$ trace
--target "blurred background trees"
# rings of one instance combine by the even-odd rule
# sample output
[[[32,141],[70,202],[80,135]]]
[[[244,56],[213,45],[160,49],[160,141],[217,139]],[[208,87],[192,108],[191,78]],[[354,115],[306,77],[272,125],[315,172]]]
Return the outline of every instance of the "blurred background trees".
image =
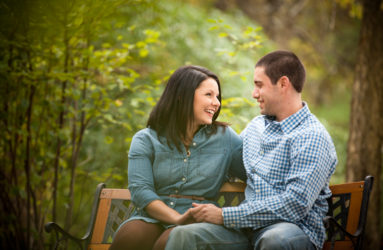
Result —
[[[331,183],[346,182],[346,161],[361,166],[369,154],[369,139],[354,144],[363,146],[357,150],[367,156],[358,161],[349,159],[358,153],[347,149],[350,109],[352,116],[351,131],[358,131],[358,124],[367,124],[357,138],[377,138],[375,162],[348,175],[347,181],[362,179],[366,174],[373,173],[375,177],[375,213],[381,213],[380,185],[382,146],[382,134],[369,132],[371,116],[376,117],[374,131],[382,124],[382,72],[381,28],[377,29],[375,16],[382,16],[381,1],[375,1],[375,13],[363,12],[363,7],[358,1],[344,0],[309,1],[305,0],[274,1],[256,0],[191,0],[182,2],[171,0],[156,1],[144,0],[44,0],[22,1],[3,0],[0,4],[0,98],[1,102],[0,149],[1,248],[42,249],[50,247],[50,238],[43,231],[43,224],[53,219],[75,234],[84,234],[90,214],[93,193],[97,184],[104,181],[108,187],[127,187],[127,153],[132,135],[145,126],[149,112],[158,99],[169,75],[181,65],[194,64],[205,66],[218,74],[222,82],[223,99],[220,120],[230,122],[238,133],[258,112],[251,97],[253,67],[259,57],[274,49],[292,49],[303,61],[307,69],[308,77],[303,95],[312,110],[326,126],[334,140],[340,162]],[[351,95],[357,96],[361,86],[370,86],[364,95],[370,103],[360,99],[360,103],[354,100],[351,111]],[[382,233],[378,220],[374,220],[374,244],[378,244]],[[366,16],[371,17],[372,29],[363,29]],[[358,68],[356,62],[364,66],[374,62],[377,67]],[[371,115],[369,107],[376,107]],[[360,113],[370,117],[358,117]]]
[[[377,0],[371,1],[365,0],[363,3],[363,11],[361,28],[358,49],[357,63],[355,70],[355,77],[352,92],[350,127],[347,157],[347,170],[346,174],[347,180],[361,179],[368,174],[375,176],[377,182],[374,186],[371,196],[367,222],[366,243],[365,245],[366,249],[377,249],[383,246],[379,244],[382,238],[381,229],[382,200],[381,192],[383,156],[383,130],[381,129],[383,122],[383,30],[383,6],[382,2]]]

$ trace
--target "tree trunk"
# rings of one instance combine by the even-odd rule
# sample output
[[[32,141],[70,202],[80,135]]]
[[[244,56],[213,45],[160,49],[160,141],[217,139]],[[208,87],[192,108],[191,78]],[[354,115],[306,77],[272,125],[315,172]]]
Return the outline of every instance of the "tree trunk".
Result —
[[[383,135],[382,129],[383,121],[383,15],[383,11],[381,7],[381,0],[363,0],[363,13],[358,52],[358,58],[355,73],[355,78],[353,86],[352,95],[350,126],[348,146],[346,180],[351,181],[362,180],[367,175],[373,175],[375,179],[369,205],[365,237],[364,243],[365,249],[379,249],[381,236],[380,229],[381,179]]]

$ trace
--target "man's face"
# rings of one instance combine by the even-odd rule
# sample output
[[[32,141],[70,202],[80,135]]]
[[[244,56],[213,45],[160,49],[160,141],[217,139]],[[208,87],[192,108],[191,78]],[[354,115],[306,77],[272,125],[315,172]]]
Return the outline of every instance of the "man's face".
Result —
[[[256,67],[254,71],[254,91],[253,89],[252,97],[258,101],[260,109],[261,114],[265,115],[276,116],[277,118],[280,102],[280,93],[278,83],[275,85],[273,85],[269,77],[265,73],[263,67]]]

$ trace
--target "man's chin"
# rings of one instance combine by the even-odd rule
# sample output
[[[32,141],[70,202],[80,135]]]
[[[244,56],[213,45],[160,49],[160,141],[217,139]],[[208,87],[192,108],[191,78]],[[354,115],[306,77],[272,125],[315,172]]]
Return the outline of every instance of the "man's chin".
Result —
[[[274,117],[275,115],[276,114],[271,114],[271,113],[266,111],[266,110],[261,109],[260,112],[261,115],[269,116],[270,117]]]
[[[266,111],[264,109],[260,109],[260,114],[264,115],[268,115]]]

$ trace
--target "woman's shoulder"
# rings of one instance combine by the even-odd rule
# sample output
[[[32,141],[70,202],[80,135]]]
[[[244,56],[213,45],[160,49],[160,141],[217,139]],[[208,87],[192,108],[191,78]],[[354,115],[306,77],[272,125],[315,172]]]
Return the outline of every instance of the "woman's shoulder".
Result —
[[[236,132],[227,124],[222,124],[224,125],[219,124],[221,125],[216,125],[216,131],[215,136],[216,136],[223,137],[221,136],[227,137],[238,136]]]
[[[221,125],[217,125],[217,131],[223,133],[235,133],[233,129],[230,125],[231,124],[219,124]]]
[[[133,137],[131,143],[129,152],[151,152],[155,147],[158,143],[158,139],[156,131],[152,129],[148,128],[146,128],[139,130]]]
[[[151,127],[147,127],[145,128],[144,128],[136,132],[134,136],[150,136],[157,135],[156,131],[150,128]]]
[[[133,139],[150,140],[153,138],[157,138],[157,132],[154,130],[150,128],[145,128],[140,130],[134,134]]]

